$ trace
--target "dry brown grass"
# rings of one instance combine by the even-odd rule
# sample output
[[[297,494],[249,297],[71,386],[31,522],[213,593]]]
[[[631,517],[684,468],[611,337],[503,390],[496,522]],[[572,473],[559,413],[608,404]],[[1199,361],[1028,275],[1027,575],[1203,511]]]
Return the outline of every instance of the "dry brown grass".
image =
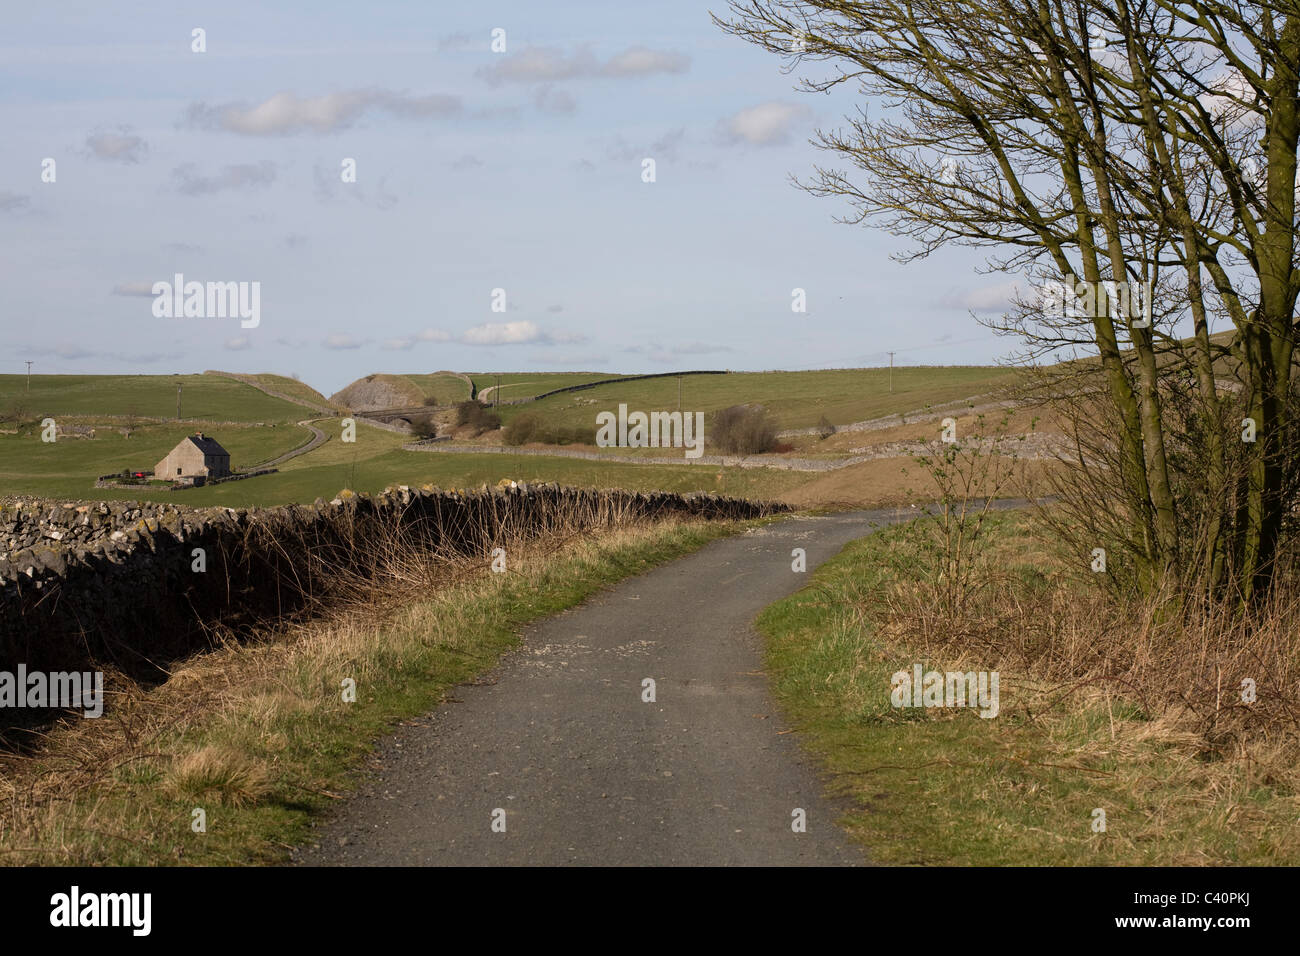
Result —
[[[984,552],[960,615],[945,606],[933,580],[906,581],[879,598],[884,607],[860,608],[862,614],[879,614],[881,639],[943,669],[969,667],[970,660],[1002,674],[1002,714],[1013,715],[1059,745],[1061,759],[1118,773],[1138,792],[1156,782],[1146,778],[1153,761],[1176,762],[1184,796],[1199,794],[1208,812],[1243,814],[1252,812],[1248,796],[1261,786],[1285,794],[1300,795],[1300,595],[1293,587],[1280,589],[1269,604],[1248,615],[1224,607],[1176,606],[1167,594],[1124,602],[1059,570],[1032,587],[1004,569],[1014,561],[1051,568],[1050,553],[1023,540]],[[1243,684],[1254,681],[1255,700],[1244,700]],[[1285,840],[1293,852],[1300,852],[1300,833]]]
[[[769,673],[809,744],[860,806],[847,823],[882,863],[984,865],[1295,865],[1300,857],[1300,738],[1296,694],[1300,686],[1300,598],[1282,596],[1249,619],[1202,612],[1169,601],[1127,602],[1061,564],[1055,544],[1029,513],[993,515],[965,559],[975,563],[957,603],[946,588],[946,544],[938,518],[909,523],[852,543],[815,573],[811,587],[768,609],[758,624],[769,637]],[[981,719],[969,707],[898,708],[891,701],[891,675],[919,664],[926,670],[1000,672],[997,719]],[[1240,681],[1254,678],[1258,697],[1250,704],[1242,700]],[[1097,808],[1107,812],[1108,829],[1092,829]]]
[[[395,537],[389,549],[375,555],[375,574],[340,581],[333,594],[340,599],[315,619],[287,622],[252,639],[228,640],[177,665],[159,686],[140,686],[118,675],[107,675],[110,692],[104,715],[96,720],[74,719],[55,725],[28,752],[0,754],[0,864],[157,863],[203,857],[204,862],[237,863],[279,852],[263,835],[287,827],[283,803],[333,797],[343,766],[404,709],[428,709],[414,700],[487,667],[506,646],[499,632],[522,592],[530,603],[544,599],[549,589],[567,592],[583,579],[608,580],[613,556],[653,550],[698,523],[671,520],[630,522],[624,527],[539,538],[502,537],[508,556],[507,574],[489,573],[489,559],[424,552]],[[191,807],[223,806],[221,826],[201,839],[188,832]],[[355,680],[359,704],[344,703],[339,689],[343,676]],[[243,810],[245,822],[233,822],[232,811]]]
[[[163,787],[172,797],[202,803],[212,801],[223,806],[245,806],[256,802],[268,792],[269,786],[265,769],[245,754],[231,747],[210,745],[174,759],[164,778]]]

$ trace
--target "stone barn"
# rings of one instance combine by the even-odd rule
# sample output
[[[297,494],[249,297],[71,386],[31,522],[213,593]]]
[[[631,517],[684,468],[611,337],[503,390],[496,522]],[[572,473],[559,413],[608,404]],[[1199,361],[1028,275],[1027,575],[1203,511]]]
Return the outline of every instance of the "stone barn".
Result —
[[[175,479],[185,477],[221,478],[231,474],[229,453],[214,439],[199,432],[184,439],[162,460],[154,467],[154,478],[159,479]]]

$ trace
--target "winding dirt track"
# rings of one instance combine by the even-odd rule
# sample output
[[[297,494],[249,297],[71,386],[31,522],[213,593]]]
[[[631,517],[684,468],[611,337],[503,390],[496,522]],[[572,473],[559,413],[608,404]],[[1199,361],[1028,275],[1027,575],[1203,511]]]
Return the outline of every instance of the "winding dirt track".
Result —
[[[312,432],[313,436],[310,441],[272,460],[263,463],[258,467],[275,467],[287,461],[313,451],[327,440],[326,434],[312,423],[317,419],[310,419],[296,423],[307,428]]]

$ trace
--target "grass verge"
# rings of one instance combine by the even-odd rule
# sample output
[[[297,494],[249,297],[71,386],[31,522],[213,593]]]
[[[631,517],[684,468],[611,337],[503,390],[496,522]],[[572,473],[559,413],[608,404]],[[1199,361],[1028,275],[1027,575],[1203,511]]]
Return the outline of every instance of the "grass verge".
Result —
[[[491,574],[482,566],[461,566],[438,591],[370,616],[355,610],[251,644],[234,644],[191,658],[157,689],[124,689],[98,720],[75,719],[54,729],[38,754],[0,759],[0,861],[8,865],[219,865],[284,862],[289,849],[310,837],[310,823],[353,785],[355,771],[375,740],[401,720],[428,712],[455,686],[492,667],[504,652],[517,645],[523,625],[572,606],[608,586],[699,548],[738,526],[667,521],[583,538],[510,547],[507,574]],[[343,683],[355,681],[355,702],[344,702]],[[207,832],[195,832],[196,809],[203,809]]]
[[[852,543],[814,573],[807,588],[765,610],[757,624],[767,639],[767,664],[775,692],[808,746],[832,774],[830,789],[855,805],[841,822],[878,863],[900,865],[1295,865],[1300,859],[1293,729],[1279,723],[1224,747],[1208,747],[1195,704],[1201,688],[1172,679],[1166,688],[1149,675],[1174,670],[1180,657],[1187,672],[1197,669],[1198,646],[1172,645],[1162,660],[1141,628],[1109,628],[1099,611],[1052,573],[1052,560],[1034,542],[1029,514],[991,517],[980,561],[998,572],[997,586],[979,597],[983,616],[996,624],[982,637],[953,632],[939,614],[921,628],[906,595],[936,579],[937,556],[919,522],[886,529]],[[1001,670],[1001,713],[991,720],[959,708],[896,709],[890,704],[891,676],[920,662],[928,670]],[[1122,672],[1141,675],[1135,688],[1091,676],[1123,663],[1123,649],[1142,660]],[[1006,644],[1023,636],[1026,644],[1009,654]],[[1096,829],[1097,810],[1105,810],[1106,830]],[[1224,698],[1230,701],[1234,686],[1225,673]],[[1063,682],[1060,674],[1072,671],[1082,679]]]

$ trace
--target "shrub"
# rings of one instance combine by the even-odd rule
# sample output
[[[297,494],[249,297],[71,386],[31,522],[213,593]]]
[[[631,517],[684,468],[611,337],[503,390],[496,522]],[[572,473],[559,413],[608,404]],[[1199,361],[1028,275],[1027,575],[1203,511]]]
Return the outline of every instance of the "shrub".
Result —
[[[16,425],[20,425],[29,418],[28,410],[21,400],[14,400],[6,407],[0,410],[0,424],[5,424],[12,422]]]
[[[472,426],[474,436],[501,426],[501,420],[500,416],[481,403],[472,400],[459,403],[456,407],[456,426]]]
[[[503,431],[503,439],[506,445],[517,446],[540,440],[539,434],[543,426],[542,419],[538,415],[531,413],[524,413],[513,418],[505,427]]]
[[[558,426],[549,424],[537,413],[524,413],[514,418],[505,427],[503,437],[506,444],[515,446],[530,443],[541,443],[553,445],[584,444],[591,443],[594,438],[594,430],[581,426]]]
[[[724,452],[731,454],[758,454],[773,450],[776,445],[777,432],[776,425],[762,406],[741,405],[721,410],[714,414],[709,440]]]
[[[820,419],[817,426],[818,433],[821,439],[825,440],[836,433],[836,426],[823,414]]]
[[[432,407],[437,405],[437,401],[436,397],[432,395],[427,395],[423,400],[422,404],[427,407]]]
[[[590,444],[594,442],[594,429],[582,426],[571,426],[567,428],[556,428],[550,441],[555,444],[563,445],[570,444]]]
[[[438,426],[432,415],[418,415],[411,419],[410,429],[412,434],[419,439],[424,440],[433,438],[437,436]]]

